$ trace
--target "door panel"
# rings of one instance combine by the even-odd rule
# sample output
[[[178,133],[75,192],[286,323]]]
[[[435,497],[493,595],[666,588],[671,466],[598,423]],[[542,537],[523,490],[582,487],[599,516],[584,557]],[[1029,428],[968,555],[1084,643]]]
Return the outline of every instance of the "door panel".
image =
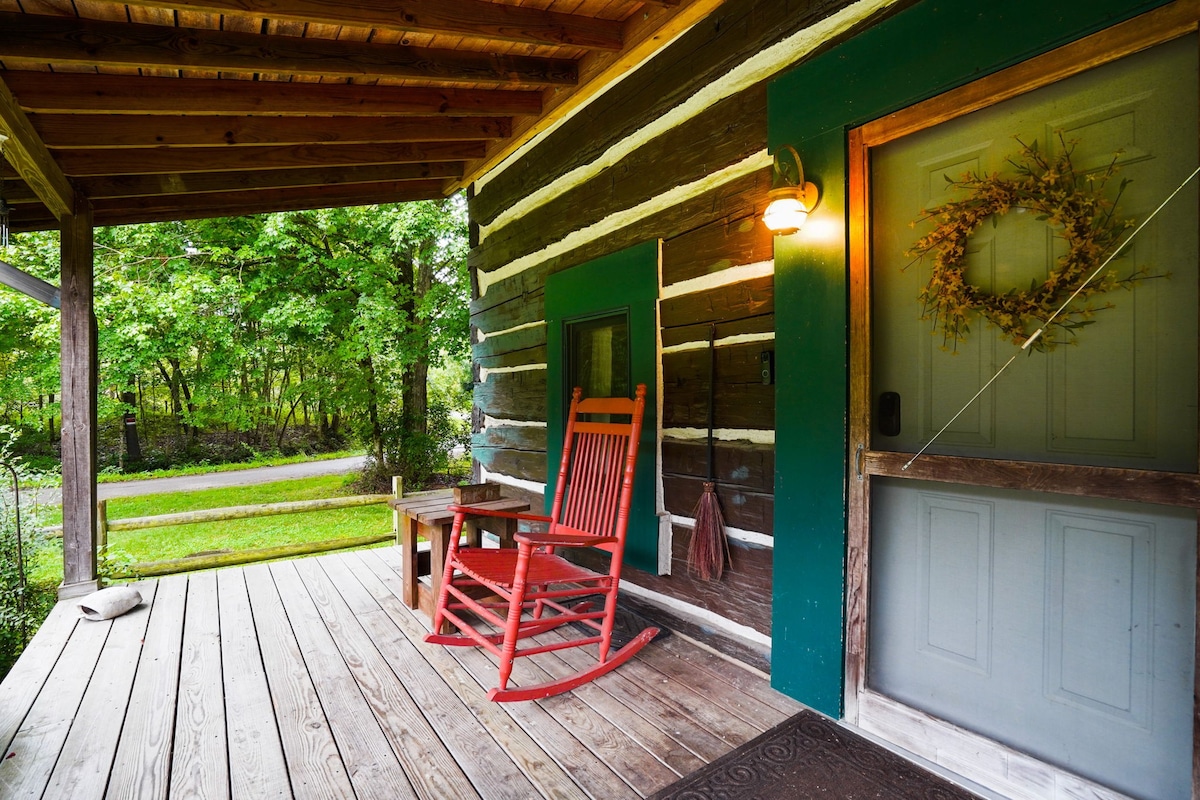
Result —
[[[869,685],[874,689],[961,726],[1134,795],[1156,797],[1190,797],[1193,635],[1195,591],[1196,517],[1192,510],[892,479],[874,479],[871,504],[888,512],[875,515],[872,531],[872,590]]]
[[[924,208],[951,199],[945,176],[957,178],[967,171],[1002,172],[1022,141],[1052,150],[1060,148],[1055,131],[1079,140],[1072,158],[1077,168],[1102,169],[1119,149],[1120,177],[1131,179],[1118,211],[1140,222],[1184,178],[1196,159],[1196,54],[1193,40],[1184,39],[1114,63],[1007,102],[872,149],[873,393],[899,392],[904,412],[900,436],[871,438],[875,449],[915,451],[946,423],[1013,352],[1014,348],[980,320],[952,352],[943,351],[943,338],[922,315],[917,296],[928,279],[928,267],[903,255],[924,229],[910,227]],[[1140,268],[1170,276],[1138,282],[1133,289],[1106,296],[1116,307],[1098,312],[1095,323],[1052,352],[1024,356],[936,442],[930,452],[1190,472],[1197,469],[1196,424],[1196,194],[1194,181],[1112,264],[1121,276]],[[1042,280],[1064,245],[1046,223],[1014,210],[972,236],[967,279],[996,292]]]

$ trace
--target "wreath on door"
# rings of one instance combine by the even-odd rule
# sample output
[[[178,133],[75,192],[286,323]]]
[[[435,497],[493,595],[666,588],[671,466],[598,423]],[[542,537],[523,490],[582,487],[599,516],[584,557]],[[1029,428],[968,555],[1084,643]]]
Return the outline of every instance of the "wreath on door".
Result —
[[[1021,345],[1078,290],[1076,302],[1057,316],[1033,345],[1037,350],[1053,349],[1056,331],[1070,334],[1093,323],[1097,311],[1115,307],[1111,300],[1098,304],[1092,299],[1120,287],[1128,289],[1150,275],[1142,268],[1122,278],[1113,269],[1089,282],[1094,271],[1119,247],[1123,234],[1136,223],[1116,216],[1117,203],[1130,180],[1122,179],[1111,201],[1106,195],[1107,186],[1116,173],[1118,153],[1103,171],[1079,173],[1070,160],[1076,142],[1066,142],[1059,134],[1059,153],[1051,157],[1039,151],[1036,140],[1027,146],[1019,138],[1020,154],[1006,160],[1016,170],[1014,175],[968,173],[958,180],[945,177],[950,188],[967,191],[967,196],[926,211],[912,225],[933,220],[934,228],[905,251],[914,260],[931,259],[931,277],[919,296],[923,306],[922,319],[930,319],[943,336],[942,350],[957,350],[957,344],[966,340],[973,314],[981,317],[1015,344]],[[967,249],[971,237],[989,218],[993,224],[1010,211],[1033,213],[1055,229],[1067,245],[1067,252],[1056,260],[1044,281],[1033,280],[1027,289],[1012,288],[1002,293],[988,292],[965,278]]]

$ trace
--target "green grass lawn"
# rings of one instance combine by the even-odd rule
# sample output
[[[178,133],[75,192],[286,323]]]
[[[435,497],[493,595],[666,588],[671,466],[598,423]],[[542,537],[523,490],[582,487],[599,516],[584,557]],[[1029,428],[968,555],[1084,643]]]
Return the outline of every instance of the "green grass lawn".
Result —
[[[216,551],[233,551],[391,532],[391,511],[385,504],[355,508],[173,526],[132,531],[109,532],[109,559],[116,565],[172,559]],[[150,516],[214,508],[327,498],[350,494],[346,487],[350,478],[340,474],[254,485],[112,499],[108,501],[108,519]],[[43,554],[33,579],[39,583],[61,581],[62,559],[61,540],[56,540]]]

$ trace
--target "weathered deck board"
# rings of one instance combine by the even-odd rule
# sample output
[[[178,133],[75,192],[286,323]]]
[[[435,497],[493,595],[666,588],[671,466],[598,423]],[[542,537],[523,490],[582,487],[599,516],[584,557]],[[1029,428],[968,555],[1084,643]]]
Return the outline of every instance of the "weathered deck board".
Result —
[[[10,744],[0,765],[0,797],[87,798],[372,798],[605,799],[645,797],[750,738],[789,707],[756,676],[706,653],[678,636],[652,644],[620,669],[574,692],[536,702],[495,705],[485,698],[497,675],[494,660],[476,648],[448,648],[424,643],[429,620],[402,604],[399,551],[389,548],[161,579],[144,585],[144,606],[112,622],[77,623],[77,609],[68,602],[58,606],[0,689],[0,738]],[[518,681],[541,681],[584,666],[594,657],[594,648],[580,648],[519,660]],[[743,717],[761,714],[754,725]]]
[[[158,580],[137,673],[124,717],[124,722],[105,796],[113,799],[134,797],[155,800],[167,797],[169,782],[180,665],[187,582],[183,575]]]
[[[79,614],[67,603],[58,603],[28,645],[6,680],[0,686],[0,741],[5,757],[10,751],[9,746],[71,637]]]
[[[135,676],[136,668],[145,638],[156,586],[152,581],[137,585],[144,601],[142,605],[112,622],[110,631],[96,667],[96,672],[107,677],[104,681],[92,681],[88,686],[56,764],[46,791],[51,795],[83,800],[102,797],[119,738],[119,731]],[[94,625],[91,621],[80,624]]]
[[[230,792],[234,800],[268,800],[272,798],[292,800],[293,795],[287,782],[278,779],[286,773],[282,745],[272,705],[243,571],[228,570],[217,573],[222,665],[224,680],[229,749],[237,758],[230,758]]]
[[[297,800],[354,800],[355,794],[327,719],[267,565],[257,565],[243,570],[245,576],[271,696],[274,705],[292,791]]]
[[[221,642],[216,573],[208,572],[189,577],[186,613],[183,622],[184,632],[175,725],[170,787],[170,796],[210,798],[216,800],[229,797],[229,766],[225,706],[222,682]]]

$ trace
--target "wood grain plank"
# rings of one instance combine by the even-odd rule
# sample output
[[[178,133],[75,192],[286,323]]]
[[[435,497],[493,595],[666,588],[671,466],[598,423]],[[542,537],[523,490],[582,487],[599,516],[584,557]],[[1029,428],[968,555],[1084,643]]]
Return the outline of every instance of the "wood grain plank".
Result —
[[[531,7],[500,5],[479,0],[456,0],[451,4],[434,0],[406,0],[402,7],[385,0],[372,0],[350,4],[324,0],[180,0],[173,7],[184,9],[200,9],[217,13],[251,13],[303,23],[325,23],[331,26],[351,25],[388,31],[442,34],[540,45],[569,46],[592,49],[619,50],[622,45],[621,24],[585,15],[542,10]],[[132,0],[129,6],[158,5],[162,0]]]
[[[138,667],[107,787],[106,797],[157,800],[167,797],[171,760],[188,579],[184,576],[173,576],[158,580]]]
[[[117,748],[121,729],[127,710],[154,600],[157,582],[148,581],[135,584],[143,599],[140,605],[114,620],[96,667],[94,679],[89,683],[45,792],[45,797],[84,800],[103,797]]]
[[[404,116],[439,114],[448,116],[538,114],[542,108],[541,93],[534,91],[476,90],[439,87],[406,87],[329,83],[317,84],[183,78],[160,78],[120,75],[9,71],[2,78],[16,96],[21,107],[29,112],[85,113],[232,114],[270,113],[280,115]]]
[[[365,587],[430,666],[458,698],[469,708],[475,719],[504,750],[507,755],[544,798],[565,798],[586,797],[573,780],[521,727],[515,725],[501,705],[487,701],[483,686],[466,673],[445,647],[424,643],[423,636],[429,631],[427,619],[425,628],[400,601],[402,586],[401,576],[380,557],[384,552],[393,555],[395,551],[366,550],[347,555],[347,563]]]
[[[294,796],[299,800],[354,800],[355,794],[321,703],[268,566],[264,564],[243,569],[267,681],[279,728],[280,737]]]
[[[230,759],[231,798],[251,800],[271,798],[292,798],[285,760],[243,572],[235,569],[216,572],[220,619],[222,668],[224,682],[229,750],[236,755]]]
[[[329,77],[390,77],[480,84],[574,86],[577,81],[577,64],[571,60],[518,55],[506,55],[346,41],[80,19],[0,12],[0,57],[97,66],[137,66],[146,69],[198,69],[285,73]]]
[[[112,625],[111,620],[78,625],[9,746],[4,760],[0,762],[0,796],[13,798],[40,797],[64,744]]]
[[[69,641],[79,621],[77,604],[63,600],[55,605],[0,686],[0,752],[7,756],[8,748],[28,711],[35,701]]]
[[[768,681],[763,677],[728,659],[692,645],[684,640],[671,638],[663,641],[663,647],[651,652],[646,660],[653,663],[656,668],[674,669],[686,664],[688,674],[701,681],[701,675],[711,675],[722,683],[737,690],[740,702],[744,700],[745,713],[757,720],[768,723],[768,728],[803,710],[804,706],[797,701],[771,688]],[[712,684],[706,676],[703,683],[719,688],[721,684]]]
[[[356,572],[351,569],[351,556],[322,557],[317,561],[338,589],[362,626],[433,729],[437,737],[444,743],[482,797],[512,800],[524,800],[538,793],[533,785],[493,738],[487,735],[463,700],[452,691],[361,582]]]
[[[502,710],[511,716],[515,723],[525,730],[544,751],[546,756],[554,760],[574,781],[579,788],[594,800],[613,800],[636,797],[636,793],[595,753],[576,739],[569,730],[562,725],[537,703],[502,703]],[[496,682],[496,666],[475,647],[449,647],[444,650],[483,687],[490,688]],[[373,551],[393,569],[398,569],[399,554],[390,548]]]
[[[358,799],[394,800],[418,797],[400,764],[387,737],[338,647],[314,601],[296,569],[296,562],[275,562],[270,569],[296,639],[323,706]]]
[[[326,627],[369,707],[389,741],[417,796],[431,800],[448,797],[471,798],[480,796],[447,747],[440,739],[400,680],[391,670],[379,650],[316,560],[306,559],[292,563],[308,591]]]
[[[5,144],[5,160],[14,166],[17,172],[34,191],[56,218],[61,220],[74,213],[75,201],[74,191],[49,151],[41,141],[18,101],[6,84],[0,78],[0,132],[8,136],[9,140]]]
[[[45,145],[53,150],[66,149],[104,150],[129,148],[294,145],[317,143],[374,143],[452,140],[473,141],[507,137],[511,131],[511,121],[503,117],[356,117],[346,118],[327,116],[298,118],[231,116],[104,115],[36,114],[30,119]]]
[[[669,769],[675,775],[664,780],[664,773],[658,770],[650,774],[642,773],[646,783],[638,790],[649,794],[702,767],[706,763],[664,729],[647,721],[615,693],[609,691],[609,678],[614,676],[618,670],[572,690],[571,694],[588,705],[651,756]],[[595,664],[595,646],[586,646],[560,650],[537,659],[536,663],[550,676],[555,679],[568,677]],[[558,630],[536,638],[539,643],[557,643],[580,637],[575,630],[568,633]]]
[[[706,764],[730,751],[733,747],[730,743],[713,734],[710,729],[676,707],[664,702],[656,686],[643,684],[626,675],[624,669],[618,669],[596,680],[596,684],[618,699],[633,713],[637,714],[672,738]],[[556,652],[556,656],[577,670],[585,668],[592,663],[587,653],[575,648]],[[684,766],[678,754],[670,753],[667,761],[675,768]],[[619,717],[613,719],[618,724],[622,724]]]
[[[170,796],[217,799],[230,797],[229,768],[225,705],[223,694],[221,641],[216,573],[193,573],[188,579],[187,609],[183,623],[183,637],[170,783]]]

